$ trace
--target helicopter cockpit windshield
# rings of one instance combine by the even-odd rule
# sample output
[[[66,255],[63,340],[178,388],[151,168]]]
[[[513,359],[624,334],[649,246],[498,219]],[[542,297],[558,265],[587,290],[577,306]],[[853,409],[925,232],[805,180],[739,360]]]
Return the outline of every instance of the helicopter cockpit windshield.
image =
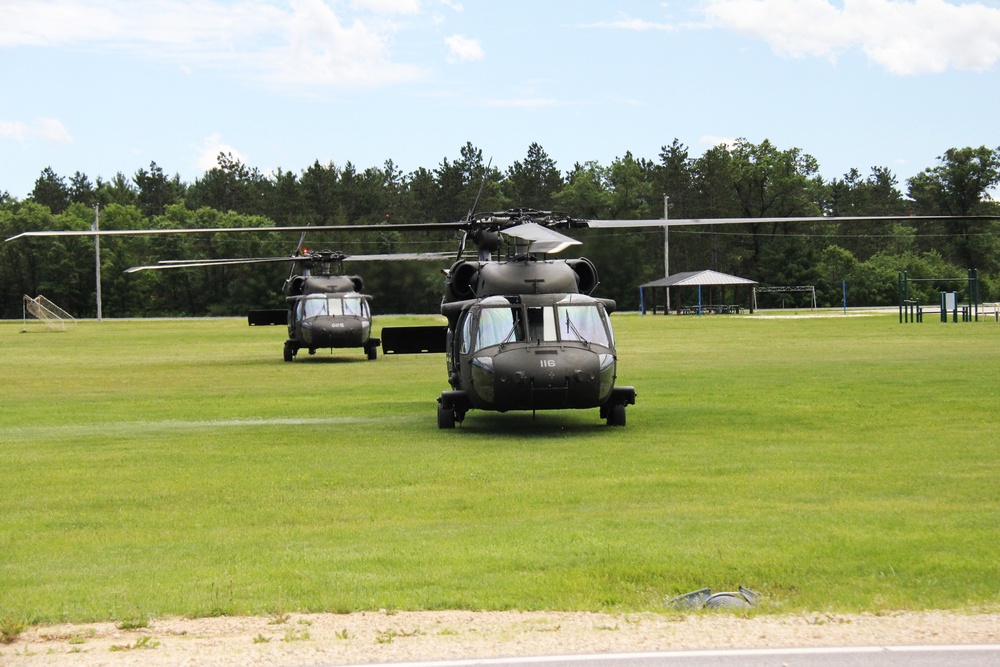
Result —
[[[297,306],[297,313],[300,319],[307,319],[322,316],[352,316],[368,320],[370,316],[367,300],[358,294],[313,294],[301,298]]]
[[[558,323],[560,339],[564,341],[575,340],[611,347],[611,329],[610,322],[595,302],[590,304],[557,305],[556,309],[559,318]]]
[[[599,302],[589,297],[578,295],[571,296],[553,305],[527,305],[512,302],[504,297],[491,297],[481,301],[477,317],[466,317],[462,327],[462,353],[468,353],[473,346],[476,351],[489,347],[518,342],[579,342],[613,348],[613,336],[610,322],[604,309]]]

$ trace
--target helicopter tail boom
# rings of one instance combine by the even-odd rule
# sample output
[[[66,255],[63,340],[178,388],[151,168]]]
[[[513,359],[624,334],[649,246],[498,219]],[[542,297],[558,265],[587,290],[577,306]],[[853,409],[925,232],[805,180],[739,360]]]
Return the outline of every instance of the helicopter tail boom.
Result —
[[[383,354],[446,353],[446,339],[448,327],[444,325],[430,325],[425,326],[383,327],[381,335]]]
[[[267,309],[265,310],[250,310],[248,313],[248,325],[253,326],[282,325],[288,325],[288,309]]]

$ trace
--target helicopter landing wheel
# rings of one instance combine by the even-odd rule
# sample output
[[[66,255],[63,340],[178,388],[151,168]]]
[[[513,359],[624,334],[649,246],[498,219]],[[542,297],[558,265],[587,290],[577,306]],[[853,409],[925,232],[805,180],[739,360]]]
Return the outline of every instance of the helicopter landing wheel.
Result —
[[[285,362],[291,362],[294,358],[297,351],[293,346],[286,343],[284,347],[283,357]]]
[[[367,357],[368,360],[377,360],[378,347],[373,345],[369,345],[366,349]]]
[[[453,407],[443,407],[440,402],[438,408],[438,423],[439,429],[451,429],[455,427],[456,421],[455,413]]]
[[[612,406],[608,412],[607,417],[607,425],[624,427],[626,424],[626,406],[620,403]]]

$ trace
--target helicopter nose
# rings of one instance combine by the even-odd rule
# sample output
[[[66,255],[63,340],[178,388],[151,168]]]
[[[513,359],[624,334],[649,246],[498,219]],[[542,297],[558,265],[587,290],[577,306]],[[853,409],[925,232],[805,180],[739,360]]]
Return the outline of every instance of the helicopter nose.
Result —
[[[540,354],[532,349],[498,354],[493,360],[495,394],[492,398],[496,405],[508,406],[512,409],[548,409],[568,407],[595,407],[599,405],[600,378],[599,365],[596,355],[589,351],[564,349],[554,353],[548,350]]]
[[[363,344],[364,325],[359,321],[341,318],[329,317],[317,317],[301,323],[301,332],[303,340],[309,347],[315,348],[359,346]]]

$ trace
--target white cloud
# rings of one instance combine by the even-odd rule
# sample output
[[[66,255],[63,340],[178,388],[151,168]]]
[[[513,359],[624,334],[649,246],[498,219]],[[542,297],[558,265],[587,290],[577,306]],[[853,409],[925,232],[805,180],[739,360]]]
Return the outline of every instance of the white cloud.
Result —
[[[989,8],[977,3],[955,5],[941,0],[843,0],[842,8],[827,0],[708,0],[703,9],[712,25],[737,31],[766,41],[776,54],[795,58],[818,57],[834,61],[842,52],[858,48],[872,61],[894,74],[915,74],[941,72],[951,69],[982,71],[990,70],[1000,59],[1000,9]]]
[[[207,172],[218,166],[218,156],[221,154],[230,154],[235,159],[244,164],[248,164],[246,157],[230,145],[222,142],[220,134],[215,133],[203,139],[201,145],[197,147],[196,167],[203,172]]]
[[[487,100],[483,102],[483,106],[494,108],[529,108],[527,109],[553,107],[560,106],[560,102],[552,98],[520,98],[516,99],[505,99]]]
[[[417,14],[420,10],[420,0],[353,0],[351,3],[352,8],[365,11],[370,11],[376,13],[385,15],[402,14]]]
[[[678,26],[672,24],[655,22],[630,17],[623,14],[616,20],[577,25],[578,28],[586,28],[609,29],[641,31],[655,30],[654,31],[674,32],[678,30]]]
[[[710,135],[703,135],[700,139],[701,144],[712,148],[723,145],[730,149],[736,145],[737,139],[730,137],[725,137]]]
[[[0,32],[0,49],[24,46],[46,46],[122,52],[134,56],[177,63],[185,72],[200,68],[227,69],[251,78],[282,85],[380,85],[423,78],[424,72],[416,66],[393,61],[388,41],[396,27],[383,15],[419,12],[419,0],[354,0],[350,10],[323,0],[290,0],[285,4],[259,0],[145,0],[141,3],[128,0],[81,1],[77,0],[43,0],[4,8]]]
[[[418,67],[393,63],[388,56],[387,35],[357,19],[347,28],[333,11],[323,0],[292,0],[293,13],[284,24],[284,43],[264,55],[261,68],[266,68],[268,60],[280,65],[267,76],[276,83],[308,85],[317,84],[381,85],[418,79],[423,75]]]
[[[24,142],[39,139],[55,143],[73,143],[74,139],[69,131],[61,121],[53,118],[39,118],[29,123],[18,121],[10,121],[0,120],[0,139],[9,139],[20,142]]]
[[[0,139],[11,139],[19,141],[23,141],[25,136],[26,126],[23,122],[0,120]]]
[[[257,0],[241,0],[235,3],[207,2],[192,2],[188,0],[151,0],[141,3],[133,3],[126,0],[109,0],[105,2],[79,2],[72,0],[43,0],[39,2],[21,3],[4,9],[4,20],[0,28],[0,47],[28,45],[45,46],[81,46],[142,51],[191,52],[229,48],[251,37],[273,30],[287,12]]]
[[[445,42],[449,48],[449,52],[448,61],[452,63],[462,61],[475,61],[483,59],[485,54],[478,40],[465,37],[461,35],[453,35],[446,38]]]
[[[67,128],[59,120],[52,118],[39,118],[34,125],[37,130],[37,135],[41,138],[50,141],[60,143],[73,143],[73,138]]]

